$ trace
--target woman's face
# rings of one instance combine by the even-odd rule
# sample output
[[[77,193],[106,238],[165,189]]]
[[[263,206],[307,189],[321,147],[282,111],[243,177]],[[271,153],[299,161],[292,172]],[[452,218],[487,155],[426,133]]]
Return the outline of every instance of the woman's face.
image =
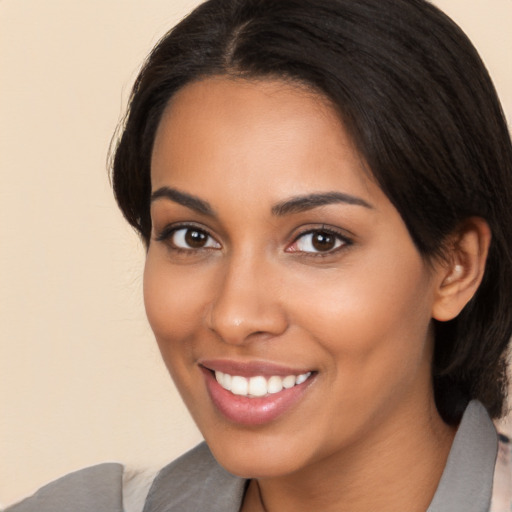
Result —
[[[432,348],[431,315],[436,283],[435,270],[425,265],[396,209],[364,170],[364,164],[328,101],[304,88],[278,81],[246,81],[217,77],[188,85],[175,95],[164,114],[156,136],[152,159],[152,231],[144,277],[145,303],[148,317],[166,364],[190,412],[219,462],[233,473],[248,477],[282,476],[367,446],[374,447],[406,432],[410,418],[432,404],[430,365]]]

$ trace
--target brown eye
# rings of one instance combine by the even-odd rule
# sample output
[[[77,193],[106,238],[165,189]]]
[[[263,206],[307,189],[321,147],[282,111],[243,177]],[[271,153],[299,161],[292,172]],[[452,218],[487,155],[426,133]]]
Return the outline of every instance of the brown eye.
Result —
[[[221,247],[219,243],[210,235],[206,231],[193,227],[183,227],[173,231],[170,237],[170,241],[174,247],[186,250],[197,250],[211,248],[217,249]]]
[[[328,253],[350,243],[350,241],[335,233],[324,230],[316,230],[305,233],[299,237],[290,248],[290,252],[317,253]]]
[[[201,231],[194,229],[187,229],[185,235],[185,241],[188,246],[192,248],[200,248],[204,247],[208,240],[208,235]]]
[[[312,240],[311,242],[313,247],[318,251],[327,251],[331,250],[335,247],[336,241],[336,237],[330,233],[324,232],[317,232],[312,234]]]

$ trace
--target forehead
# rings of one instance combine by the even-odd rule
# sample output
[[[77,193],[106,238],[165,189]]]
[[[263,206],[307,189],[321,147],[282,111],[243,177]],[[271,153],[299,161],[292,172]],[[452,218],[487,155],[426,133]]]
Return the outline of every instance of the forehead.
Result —
[[[187,85],[170,100],[156,134],[152,157],[152,189],[170,184],[188,189],[192,182],[197,194],[205,190],[210,192],[222,185],[224,190],[251,187],[253,191],[268,195],[269,183],[274,190],[286,188],[289,194],[335,187],[366,187],[369,179],[363,161],[345,130],[338,114],[325,97],[302,85],[276,80],[249,80],[214,77]]]

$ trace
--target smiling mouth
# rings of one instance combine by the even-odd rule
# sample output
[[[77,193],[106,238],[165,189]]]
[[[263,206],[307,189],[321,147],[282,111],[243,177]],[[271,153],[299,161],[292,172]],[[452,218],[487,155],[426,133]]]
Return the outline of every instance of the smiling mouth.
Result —
[[[205,378],[206,387],[213,405],[228,420],[238,425],[253,427],[262,426],[276,420],[283,415],[301,401],[310,388],[318,373],[317,371],[294,370],[277,365],[259,362],[244,363],[222,360],[202,361],[200,367]]]
[[[251,398],[257,398],[281,392],[284,389],[290,389],[297,385],[303,384],[312,374],[312,371],[298,375],[288,375],[284,377],[274,375],[267,378],[263,376],[255,376],[248,378],[219,371],[214,371],[215,378],[221,387],[235,395]]]

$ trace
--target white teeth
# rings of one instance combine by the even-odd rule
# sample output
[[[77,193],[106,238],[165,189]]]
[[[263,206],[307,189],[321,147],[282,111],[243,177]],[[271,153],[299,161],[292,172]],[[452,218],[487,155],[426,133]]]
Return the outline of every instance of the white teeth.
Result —
[[[225,375],[224,373],[222,384],[221,384],[224,389],[229,390],[231,390],[232,378],[232,376],[231,375],[226,373]]]
[[[283,379],[283,386],[285,389],[289,389],[293,387],[295,385],[296,377],[293,375],[289,375]]]
[[[300,375],[289,375],[285,377],[275,376],[271,376],[268,380],[262,376],[258,376],[247,378],[240,376],[234,376],[219,371],[215,371],[215,377],[220,386],[236,395],[251,397],[261,397],[270,394],[278,393],[284,389],[289,389],[295,386],[303,383],[311,376],[311,371]]]
[[[267,387],[268,391],[269,394],[273,394],[281,391],[283,388],[282,378],[277,376],[273,376],[271,377],[270,377],[267,383]]]
[[[232,377],[231,375],[220,372],[215,372],[215,376],[217,381],[223,388],[227,390],[231,390],[231,383]]]
[[[231,383],[231,387],[230,391],[236,395],[242,395],[247,396],[249,384],[247,379],[243,377],[239,376],[232,376]]]
[[[296,385],[299,385],[306,381],[309,376],[308,374],[301,374],[296,377],[295,382]]]
[[[249,385],[248,394],[252,396],[260,397],[267,394],[267,382],[265,378],[261,376],[256,376],[249,379]]]

